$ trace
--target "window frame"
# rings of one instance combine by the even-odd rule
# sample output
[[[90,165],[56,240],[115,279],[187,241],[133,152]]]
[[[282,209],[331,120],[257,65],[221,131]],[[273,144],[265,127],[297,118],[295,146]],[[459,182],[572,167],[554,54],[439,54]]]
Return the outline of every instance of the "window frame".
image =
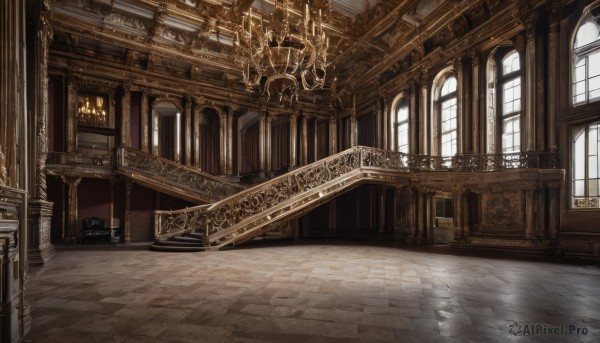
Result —
[[[522,151],[521,136],[523,101],[523,60],[520,53],[515,49],[505,52],[496,64],[496,103],[496,116],[495,135],[497,143],[497,152],[503,154],[517,153]],[[520,105],[519,110],[506,114],[504,110],[504,86],[508,83],[518,79],[520,84],[519,86],[520,90],[519,99]],[[504,136],[504,120],[511,119],[518,117],[519,123],[519,135],[518,150],[509,151],[505,151]],[[519,68],[504,75],[504,61],[513,54],[517,54],[519,61]]]
[[[569,177],[569,210],[580,212],[585,211],[600,211],[600,204],[594,207],[586,206],[576,207],[575,203],[578,199],[586,203],[588,202],[590,198],[596,198],[596,202],[600,203],[600,189],[598,195],[592,196],[589,195],[589,184],[590,180],[589,167],[590,160],[589,149],[589,131],[590,127],[596,126],[597,134],[597,140],[600,140],[600,121],[597,121],[584,124],[572,126],[569,133],[569,148],[570,152]],[[583,140],[584,149],[583,156],[584,162],[582,168],[584,172],[584,177],[577,179],[575,174],[576,158],[575,145],[577,141],[575,136],[583,136],[584,142]],[[597,166],[596,172],[598,176],[593,179],[598,183],[600,183],[600,148],[597,148],[596,155],[595,154]],[[584,196],[575,196],[575,182],[583,181]]]
[[[395,107],[394,114],[394,131],[396,140],[394,149],[399,152],[410,153],[410,108],[408,99],[405,97],[401,97]],[[406,132],[407,138],[406,151],[400,151],[400,137],[398,129],[402,125],[406,125]],[[398,119],[399,113],[402,108],[406,108],[407,115],[405,120],[401,122]]]
[[[437,100],[439,128],[439,139],[437,143],[440,157],[450,157],[455,156],[458,152],[458,138],[459,140],[458,131],[458,79],[456,75],[452,73],[448,75],[440,82],[439,87]],[[443,131],[443,109],[442,107],[445,102],[450,100],[454,98],[456,102],[455,107],[455,115],[454,117],[455,125],[454,129],[447,131]],[[452,133],[453,132],[455,133],[455,137],[454,154],[448,155],[443,155],[443,140],[444,134]],[[457,86],[455,90],[447,94],[442,95],[442,91],[444,87],[451,79],[454,79],[457,84]]]
[[[594,16],[591,10],[587,14],[583,15],[575,27],[572,34],[572,40],[570,46],[570,61],[571,65],[570,70],[570,81],[569,85],[570,105],[573,108],[596,102],[600,102],[600,95],[590,101],[589,94],[589,64],[589,56],[595,53],[600,54],[600,38],[583,46],[575,48],[577,36],[583,26],[589,23],[593,23],[600,34],[600,24],[596,23],[596,20],[600,20],[600,16]],[[577,63],[583,59],[585,59],[584,84],[583,100],[576,102],[575,98],[576,72]],[[595,76],[600,78],[600,75]]]

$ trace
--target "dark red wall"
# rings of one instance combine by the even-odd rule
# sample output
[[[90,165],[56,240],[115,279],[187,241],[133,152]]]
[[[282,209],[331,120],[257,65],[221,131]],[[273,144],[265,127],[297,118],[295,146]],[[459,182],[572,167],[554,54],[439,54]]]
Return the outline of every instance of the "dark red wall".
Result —
[[[78,187],[78,217],[80,225],[85,217],[98,217],[104,219],[107,227],[109,226],[110,206],[110,183],[108,180],[94,179],[82,179],[82,180]]]
[[[63,77],[60,75],[49,75],[48,92],[48,151],[53,152],[60,152],[64,151],[65,134],[64,131],[64,103],[65,105],[64,96],[65,98],[64,90]]]

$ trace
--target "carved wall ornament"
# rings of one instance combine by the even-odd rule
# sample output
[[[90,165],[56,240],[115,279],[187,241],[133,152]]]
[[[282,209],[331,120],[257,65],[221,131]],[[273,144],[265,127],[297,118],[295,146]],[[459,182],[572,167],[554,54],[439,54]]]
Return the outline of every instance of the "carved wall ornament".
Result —
[[[7,183],[7,170],[5,166],[5,155],[3,151],[2,146],[0,146],[0,185],[6,185]]]
[[[159,103],[166,102],[172,104],[180,111],[182,111],[182,103],[181,99],[177,99],[170,97],[167,95],[163,95],[154,99],[151,106],[152,108],[156,107]]]

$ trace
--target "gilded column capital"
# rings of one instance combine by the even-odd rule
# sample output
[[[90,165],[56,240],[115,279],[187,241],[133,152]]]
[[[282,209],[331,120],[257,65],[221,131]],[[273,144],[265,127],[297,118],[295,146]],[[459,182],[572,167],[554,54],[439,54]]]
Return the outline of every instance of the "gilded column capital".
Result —
[[[481,57],[479,51],[475,50],[474,49],[471,53],[472,66],[475,67],[479,67],[481,63]]]
[[[81,177],[78,177],[61,175],[60,178],[63,183],[67,185],[68,185],[69,188],[76,188],[80,183],[82,179]]]

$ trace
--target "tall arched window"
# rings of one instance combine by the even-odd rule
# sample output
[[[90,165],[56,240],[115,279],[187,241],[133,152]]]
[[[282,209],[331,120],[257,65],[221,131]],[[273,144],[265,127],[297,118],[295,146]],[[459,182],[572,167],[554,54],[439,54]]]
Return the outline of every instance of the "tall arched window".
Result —
[[[502,153],[520,152],[520,124],[521,102],[521,86],[520,63],[519,54],[516,52],[512,52],[505,57],[502,61],[502,67],[498,81],[499,88],[501,89],[501,119],[502,135],[501,139],[502,145]]]
[[[407,101],[403,98],[397,107],[396,112],[395,125],[396,129],[396,133],[397,145],[396,144],[397,151],[405,153],[409,153],[409,109]]]
[[[574,128],[572,134],[573,139],[571,144],[572,154],[571,176],[572,182],[571,188],[572,198],[572,208],[576,209],[585,208],[600,208],[600,122],[596,122],[591,124]]]
[[[572,100],[574,106],[590,102],[597,101],[600,99],[600,26],[596,23],[597,18],[591,13],[584,18],[576,32],[573,48],[572,91]]]
[[[441,156],[454,156],[457,152],[457,80],[453,75],[445,81],[441,89],[439,101],[440,105],[440,112],[441,116],[440,120],[441,124],[441,147],[440,145]]]

